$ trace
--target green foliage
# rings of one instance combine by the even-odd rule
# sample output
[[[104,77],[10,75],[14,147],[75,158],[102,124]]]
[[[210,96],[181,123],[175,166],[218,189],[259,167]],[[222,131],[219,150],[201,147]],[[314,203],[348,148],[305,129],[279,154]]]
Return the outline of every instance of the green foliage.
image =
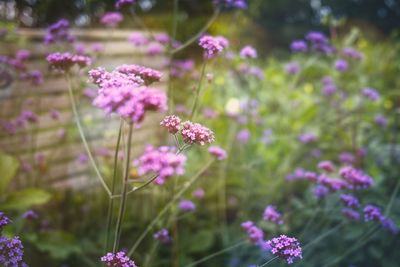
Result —
[[[51,198],[51,194],[41,189],[35,188],[28,188],[22,190],[10,193],[7,197],[4,202],[0,204],[0,209],[5,210],[14,210],[23,211],[33,207],[37,205],[42,205],[48,202]]]
[[[19,162],[13,157],[9,155],[0,152],[0,176],[1,174],[0,181],[0,194],[4,194],[8,186],[14,177],[17,171],[19,166]]]

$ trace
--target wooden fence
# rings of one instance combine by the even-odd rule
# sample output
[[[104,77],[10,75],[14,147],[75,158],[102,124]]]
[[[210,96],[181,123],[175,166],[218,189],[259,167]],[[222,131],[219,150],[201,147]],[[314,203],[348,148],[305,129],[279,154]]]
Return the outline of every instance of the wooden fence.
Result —
[[[34,87],[27,82],[15,81],[10,87],[10,94],[0,100],[0,117],[3,122],[13,120],[20,114],[21,110],[32,110],[38,117],[38,123],[28,124],[12,135],[3,130],[0,133],[0,150],[13,155],[23,163],[18,173],[19,181],[33,174],[27,170],[29,165],[33,167],[35,175],[40,175],[42,180],[46,178],[46,183],[55,186],[64,186],[81,187],[91,181],[96,182],[89,163],[77,159],[85,152],[74,123],[67,91],[67,83],[62,75],[56,75],[49,71],[45,58],[50,49],[41,43],[45,31],[37,30],[22,30],[17,33],[20,38],[17,47],[29,49],[33,54],[27,64],[30,69],[37,69],[42,71],[44,75],[44,83],[38,87]],[[147,47],[136,47],[128,43],[127,39],[131,31],[124,31],[94,30],[77,30],[72,32],[83,46],[90,47],[96,43],[103,43],[104,51],[95,63],[96,66],[102,66],[110,70],[121,64],[138,64],[157,69],[161,71],[166,59],[164,55],[148,57],[145,52]],[[102,161],[109,156],[107,151],[113,151],[119,126],[119,118],[115,116],[106,116],[103,111],[91,106],[90,100],[83,96],[82,88],[75,91],[81,116],[87,137],[97,160]],[[160,138],[159,122],[164,114],[149,113],[140,129],[135,130],[133,138],[133,156],[137,156],[143,150],[143,146],[148,143],[156,144]],[[15,44],[2,44],[0,48],[0,54],[7,55],[13,55],[17,49]],[[54,120],[51,110],[58,110],[59,118]],[[161,89],[165,88],[165,80],[155,86]],[[88,76],[83,72],[83,77]]]

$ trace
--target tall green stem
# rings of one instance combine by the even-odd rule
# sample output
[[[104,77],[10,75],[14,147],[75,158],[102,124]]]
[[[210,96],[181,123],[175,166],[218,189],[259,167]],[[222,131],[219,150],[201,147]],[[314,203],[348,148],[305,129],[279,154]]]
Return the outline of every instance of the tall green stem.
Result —
[[[201,74],[197,88],[195,94],[194,104],[193,105],[190,116],[190,120],[192,120],[195,116],[199,100],[200,93],[202,84],[203,77],[204,78],[207,61],[208,60],[205,60],[202,66]]]
[[[200,170],[187,182],[185,184],[180,191],[177,192],[174,196],[164,207],[150,223],[148,226],[142,233],[136,241],[129,251],[128,255],[130,258],[134,252],[141,242],[150,231],[156,224],[160,219],[169,209],[174,203],[177,200],[190,188],[193,183],[197,181],[197,180],[209,167],[214,161],[215,160],[211,160]]]
[[[126,203],[127,197],[127,185],[129,176],[130,156],[131,152],[131,148],[133,129],[133,124],[131,121],[129,124],[128,142],[127,143],[125,158],[126,157],[124,173],[123,184],[122,190],[120,207],[117,222],[114,241],[113,250],[114,254],[118,248],[119,242],[120,242],[121,228],[123,219],[125,212]]]
[[[99,180],[109,197],[112,197],[112,194],[105,181],[100,172],[94,159],[90,149],[85,135],[81,123],[79,115],[73,93],[71,81],[69,72],[68,74],[67,72],[66,76],[68,87],[69,96],[72,107],[73,112],[78,130],[83,144],[87,154],[89,158],[89,160]]]
[[[115,189],[116,179],[118,167],[118,157],[121,138],[123,126],[123,121],[124,120],[120,119],[120,123],[117,140],[115,153],[114,156],[114,167],[112,180],[111,191],[112,195],[114,195]],[[111,225],[113,214],[114,198],[110,197],[109,200],[107,215],[106,237],[105,247],[105,251],[107,252],[109,245],[111,229]]]

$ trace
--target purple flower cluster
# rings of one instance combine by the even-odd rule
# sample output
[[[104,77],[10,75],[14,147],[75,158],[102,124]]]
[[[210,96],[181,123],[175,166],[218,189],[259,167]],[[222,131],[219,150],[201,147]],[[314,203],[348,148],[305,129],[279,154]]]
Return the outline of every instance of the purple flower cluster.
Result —
[[[75,41],[75,37],[70,33],[70,27],[69,22],[65,19],[60,19],[60,20],[53,24],[48,27],[47,30],[46,34],[44,37],[44,43],[47,45],[55,43],[59,43],[66,42],[70,43]]]
[[[304,133],[300,135],[299,134],[298,139],[301,143],[306,144],[313,142],[317,140],[317,136],[315,134],[311,133]]]
[[[162,146],[157,148],[150,145],[145,147],[145,152],[133,163],[138,167],[138,171],[139,175],[142,175],[150,173],[156,173],[158,176],[155,181],[156,185],[161,185],[165,183],[167,179],[175,175],[183,175],[185,171],[184,167],[186,160],[186,156],[182,154],[176,154],[176,149],[173,147]]]
[[[0,212],[0,234],[2,230],[4,226],[5,226],[11,223],[11,220],[2,212]]]
[[[124,7],[127,7],[134,4],[136,0],[117,0],[115,4],[115,8],[118,9],[120,9]]]
[[[115,253],[107,253],[105,256],[101,257],[101,261],[106,264],[107,267],[137,267],[134,261],[130,259],[126,256],[125,252],[121,251],[114,254]]]
[[[342,210],[342,214],[347,218],[352,221],[358,221],[360,220],[360,216],[359,212],[350,208],[343,208]]]
[[[386,117],[380,114],[379,114],[375,116],[374,120],[377,125],[383,128],[387,126],[387,119],[385,118]]]
[[[168,132],[172,134],[176,134],[180,129],[181,120],[178,116],[174,115],[168,115],[170,116],[166,116],[160,123],[161,126],[165,127],[168,131]]]
[[[249,45],[248,45],[244,47],[243,47],[240,52],[240,57],[243,58],[257,58],[257,53],[256,49]]]
[[[132,32],[129,36],[127,41],[135,46],[142,46],[146,45],[150,42],[148,38],[141,32]]]
[[[346,189],[348,185],[347,184],[346,182],[340,179],[334,178],[329,177],[324,174],[321,174],[318,178],[318,182],[322,185],[329,189],[331,192],[335,192],[341,190]]]
[[[299,72],[300,70],[300,65],[296,62],[291,62],[287,64],[286,63],[285,70],[288,74],[295,74]]]
[[[342,54],[347,57],[353,59],[357,60],[361,60],[363,58],[363,54],[359,51],[355,49],[350,47],[347,47],[342,50]]]
[[[122,117],[130,120],[134,123],[140,123],[144,118],[145,112],[150,110],[155,111],[165,111],[167,108],[167,98],[165,92],[155,89],[149,88],[143,85],[159,80],[161,74],[157,71],[147,68],[134,65],[124,65],[111,72],[108,72],[101,68],[94,69],[88,72],[93,83],[97,84],[100,88],[96,97],[92,102],[95,106],[104,110],[108,113],[116,112]]]
[[[335,171],[336,168],[333,162],[329,161],[322,161],[318,163],[318,168],[327,172],[331,172]]]
[[[181,200],[178,205],[179,209],[186,212],[195,210],[196,208],[196,206],[192,201],[188,200]]]
[[[358,208],[360,205],[358,198],[352,195],[346,194],[341,194],[340,197],[340,199],[345,206],[352,208]]]
[[[335,61],[334,66],[337,71],[344,72],[348,70],[349,66],[346,60],[340,59],[339,59]]]
[[[207,143],[209,144],[215,141],[214,133],[211,130],[204,126],[198,123],[194,123],[189,121],[185,121],[187,122],[182,123],[181,130],[180,132],[182,136],[184,142],[188,144],[196,144],[203,145]]]
[[[369,99],[369,100],[374,101],[378,101],[380,98],[380,96],[377,90],[372,88],[363,88],[362,91],[362,95]]]
[[[22,217],[27,220],[35,220],[39,218],[39,217],[38,213],[32,210],[30,210],[26,211],[25,213],[23,213]]]
[[[208,35],[205,35],[201,37],[199,41],[199,45],[204,49],[204,52],[205,58],[210,59],[214,57],[218,54],[222,52],[224,49],[228,47],[229,43],[227,39],[221,36],[216,36],[216,37]]]
[[[193,60],[173,60],[171,63],[171,74],[173,77],[177,77],[179,78],[184,76],[185,74],[189,73],[193,70],[195,65]]]
[[[322,199],[327,195],[329,194],[329,189],[326,187],[322,185],[316,185],[312,190],[313,195],[318,199]]]
[[[208,151],[211,155],[215,157],[219,160],[224,160],[227,156],[227,154],[225,150],[220,147],[216,146],[210,146],[208,150]]]
[[[308,48],[307,43],[303,40],[295,40],[291,43],[290,47],[293,52],[306,52]]]
[[[285,236],[287,235],[280,235],[279,237],[271,238],[273,239],[267,241],[267,245],[271,248],[271,253],[280,257],[286,260],[288,264],[292,264],[295,258],[302,258],[302,250],[299,243],[296,238]]]
[[[167,244],[171,242],[172,239],[171,238],[167,229],[163,228],[154,234],[153,237],[156,241],[157,240],[163,244]]]
[[[162,74],[162,73],[156,70],[142,66],[136,65],[125,65],[127,64],[117,67],[116,70],[118,72],[129,76],[130,75],[134,75],[139,77],[143,80],[145,85],[149,85],[155,82],[159,82],[161,80]]]
[[[0,264],[5,267],[27,267],[26,263],[23,262],[23,254],[24,254],[22,242],[20,241],[19,237],[8,238],[6,237],[0,236]]]
[[[277,224],[283,224],[282,216],[281,213],[278,212],[275,206],[269,205],[265,208],[263,215],[263,219],[266,221],[269,221],[274,223]]]
[[[339,156],[339,160],[344,163],[349,164],[353,164],[356,159],[354,155],[352,153],[348,152],[342,152]]]
[[[323,95],[328,96],[330,96],[334,94],[337,90],[336,85],[334,83],[332,78],[328,76],[326,78],[325,76],[322,80],[323,87],[322,90]]]
[[[49,54],[46,58],[50,66],[51,67],[57,70],[62,71],[67,71],[71,69],[74,65],[78,65],[81,68],[91,65],[92,61],[90,57],[81,55],[74,55],[68,52],[64,53],[57,52],[55,53]]]
[[[373,179],[362,171],[351,166],[346,166],[341,168],[339,172],[342,178],[348,183],[348,187],[351,189],[365,189],[371,187],[373,184]]]
[[[263,243],[264,234],[262,230],[253,223],[255,222],[250,221],[246,221],[241,224],[242,229],[246,232],[248,236],[250,241],[255,244],[260,245]]]
[[[383,217],[383,215],[380,208],[376,206],[372,205],[366,205],[363,210],[364,214],[364,218],[366,222],[371,221],[380,222]]]
[[[214,0],[214,5],[228,8],[245,9],[247,8],[247,0]]]
[[[115,27],[123,20],[123,16],[121,13],[117,12],[107,12],[101,17],[100,22],[104,25],[108,27],[114,28]]]

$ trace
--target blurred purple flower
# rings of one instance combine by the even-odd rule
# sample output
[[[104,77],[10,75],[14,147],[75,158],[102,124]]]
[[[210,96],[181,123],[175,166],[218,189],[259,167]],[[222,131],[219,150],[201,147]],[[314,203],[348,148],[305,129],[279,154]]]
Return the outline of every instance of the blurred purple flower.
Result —
[[[266,221],[269,221],[274,223],[277,224],[283,224],[282,216],[281,213],[278,212],[275,206],[269,205],[265,208],[263,215],[263,219]]]
[[[291,62],[287,64],[286,63],[285,70],[288,74],[295,74],[299,72],[300,70],[300,65],[298,63],[294,62]]]
[[[122,22],[123,18],[123,16],[121,13],[117,12],[107,12],[101,17],[100,22],[104,25],[112,28],[117,27],[120,22]]]
[[[291,43],[290,47],[293,52],[306,52],[308,48],[306,42],[302,40],[295,40]]]
[[[380,96],[377,90],[372,88],[363,88],[362,91],[362,95],[371,100],[372,101],[378,101],[380,98]]]
[[[339,59],[335,61],[334,65],[336,70],[341,71],[339,72],[344,72],[348,70],[349,66],[347,62],[348,61],[346,61],[342,59]]]
[[[257,58],[257,53],[256,49],[249,45],[248,45],[244,47],[243,47],[240,52],[240,57],[245,59],[248,58]]]
[[[236,137],[237,140],[242,143],[247,143],[250,138],[251,133],[250,132],[248,129],[243,129],[239,131]]]
[[[188,200],[181,200],[179,204],[179,209],[186,212],[188,211],[192,211],[196,209],[196,206],[192,201]]]

